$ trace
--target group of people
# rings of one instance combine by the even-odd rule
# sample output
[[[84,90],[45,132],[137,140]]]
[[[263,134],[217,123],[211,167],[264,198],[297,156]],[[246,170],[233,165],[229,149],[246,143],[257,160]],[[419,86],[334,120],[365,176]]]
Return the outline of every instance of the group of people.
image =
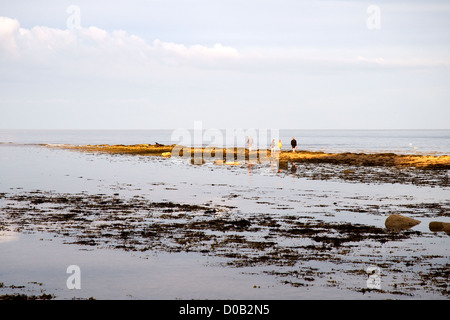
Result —
[[[280,151],[282,150],[282,143],[280,138],[278,144],[278,149],[276,149],[275,140],[276,139],[273,139],[270,146],[271,150],[271,152]],[[295,152],[297,149],[297,142],[295,138],[293,137],[291,141],[292,152]],[[247,142],[249,149],[249,151],[252,151],[253,141],[254,140],[250,137],[252,136],[248,136]]]
[[[282,139],[279,139],[277,148],[276,150],[275,139],[273,139],[271,143],[271,152],[280,151],[281,151],[283,146],[281,140]],[[291,141],[291,144],[292,152],[295,152],[297,149],[297,142],[295,138],[293,137]]]

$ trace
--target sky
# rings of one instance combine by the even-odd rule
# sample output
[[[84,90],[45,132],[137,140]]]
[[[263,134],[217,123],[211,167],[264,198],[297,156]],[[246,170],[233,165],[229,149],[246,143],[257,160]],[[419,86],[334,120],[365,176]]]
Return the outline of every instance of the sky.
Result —
[[[0,129],[159,129],[192,128],[195,121],[201,121],[204,128],[347,129],[450,129],[450,2],[442,0],[374,1],[232,0],[138,0],[116,1],[59,0],[49,1],[17,0],[0,2]]]

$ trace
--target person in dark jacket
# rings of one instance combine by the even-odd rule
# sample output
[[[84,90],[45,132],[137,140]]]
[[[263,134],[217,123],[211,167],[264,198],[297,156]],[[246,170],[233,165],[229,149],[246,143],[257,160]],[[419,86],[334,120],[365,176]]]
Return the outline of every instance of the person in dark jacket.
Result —
[[[291,141],[292,151],[292,152],[296,152],[295,151],[297,148],[297,142],[294,137],[293,137]]]

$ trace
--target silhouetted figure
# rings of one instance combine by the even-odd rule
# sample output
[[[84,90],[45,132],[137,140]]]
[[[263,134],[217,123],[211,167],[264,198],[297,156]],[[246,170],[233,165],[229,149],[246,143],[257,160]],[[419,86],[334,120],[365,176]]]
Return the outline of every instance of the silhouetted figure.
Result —
[[[297,148],[297,142],[294,137],[293,137],[291,141],[292,151],[292,152],[296,152],[295,151]]]

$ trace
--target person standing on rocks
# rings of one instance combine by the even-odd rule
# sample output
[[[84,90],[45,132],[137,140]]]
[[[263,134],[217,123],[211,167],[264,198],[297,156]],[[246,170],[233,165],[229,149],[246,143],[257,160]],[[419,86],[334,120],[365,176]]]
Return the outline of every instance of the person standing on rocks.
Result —
[[[292,151],[292,153],[293,151],[294,153],[297,148],[297,142],[295,138],[293,137],[291,141]]]

